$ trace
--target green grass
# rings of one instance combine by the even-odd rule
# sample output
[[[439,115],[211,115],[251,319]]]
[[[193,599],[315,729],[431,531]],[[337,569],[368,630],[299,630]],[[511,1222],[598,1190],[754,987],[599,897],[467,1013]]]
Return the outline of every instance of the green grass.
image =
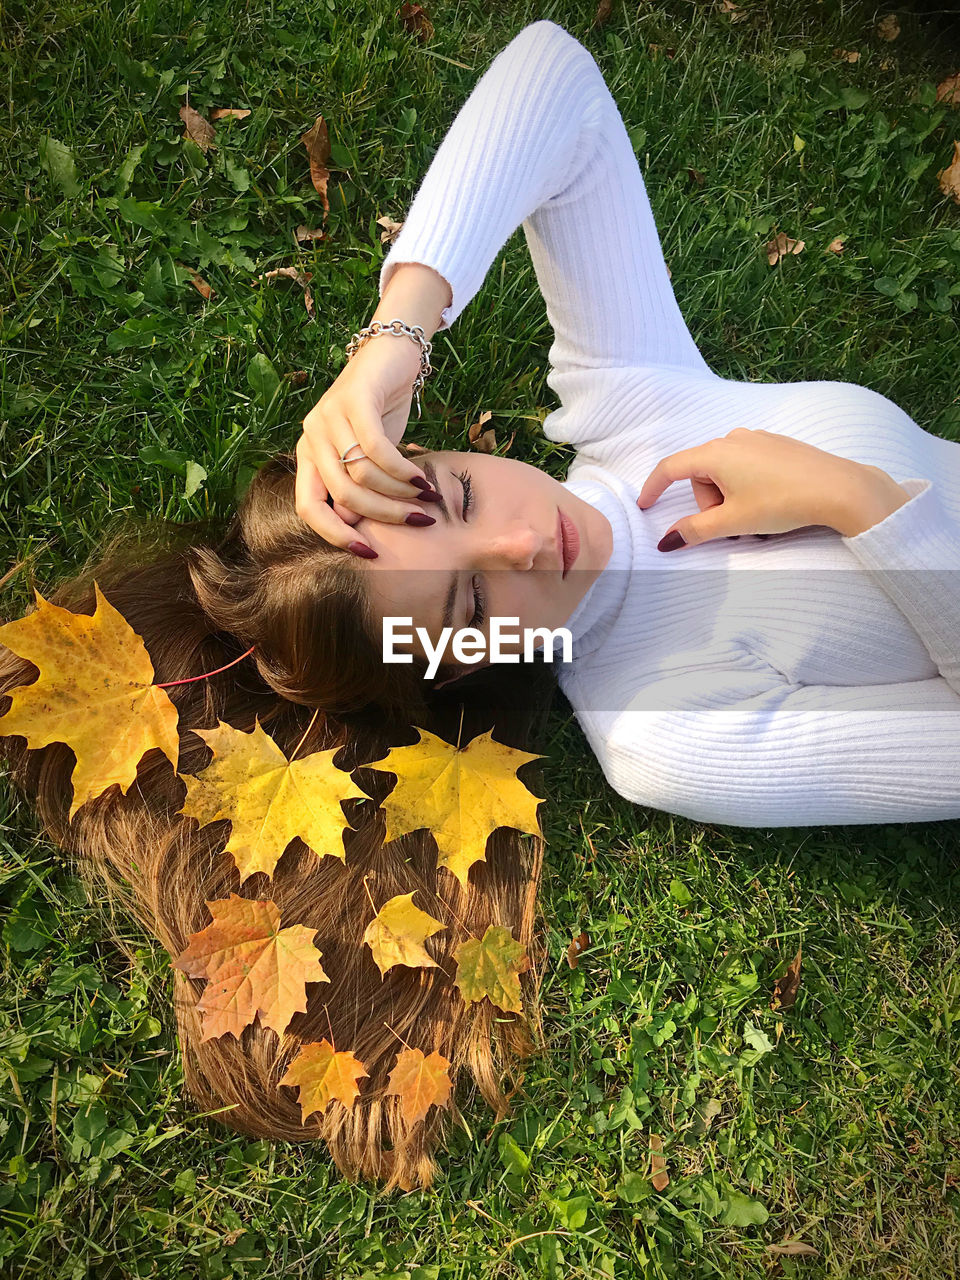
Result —
[[[303,416],[344,364],[344,345],[376,306],[380,215],[400,219],[445,129],[491,57],[529,20],[550,16],[583,40],[600,62],[640,156],[680,305],[709,363],[724,376],[765,381],[832,378],[861,382],[893,398],[929,431],[960,439],[956,375],[960,216],[936,185],[960,131],[960,111],[934,103],[934,85],[955,67],[906,14],[896,43],[878,41],[867,3],[754,4],[737,24],[715,6],[671,0],[615,7],[603,29],[590,30],[590,5],[431,8],[435,40],[420,47],[386,4],[83,2],[48,5],[8,5],[0,27],[0,64],[11,107],[0,119],[2,397],[0,511],[5,565],[28,555],[41,588],[81,562],[115,512],[225,515],[264,456],[295,445]],[[558,697],[547,764],[547,859],[541,899],[551,961],[542,991],[549,1056],[530,1063],[512,1116],[496,1126],[481,1100],[464,1101],[470,1132],[456,1131],[432,1190],[391,1196],[342,1180],[323,1150],[246,1142],[196,1114],[184,1097],[169,1013],[167,958],[131,925],[132,967],[110,941],[110,925],[8,787],[3,787],[0,876],[8,909],[1,939],[0,1275],[47,1280],[132,1277],[591,1277],[955,1277],[960,1269],[960,842],[957,823],[757,830],[705,825],[628,805],[609,789],[564,700]],[[551,334],[521,233],[515,235],[452,332],[437,335],[423,418],[407,435],[427,445],[466,448],[466,427],[485,409],[513,454],[563,477],[572,455],[538,431],[554,400],[544,381]],[[328,241],[297,249],[293,229],[322,220],[298,137],[322,112],[335,142]],[[249,106],[250,118],[220,124],[216,154],[185,148],[178,113],[187,84],[193,106]],[[250,287],[256,272],[291,263],[314,272],[315,323],[292,282]],[[794,1009],[771,1012],[772,985],[803,942],[803,983]],[[71,196],[39,159],[46,135],[70,149],[77,175]],[[647,1134],[662,1135],[671,1183],[658,1193],[648,1179]],[[19,617],[32,599],[24,571],[5,584],[2,615]],[[763,246],[778,229],[807,245],[771,270]],[[772,1254],[766,1246],[797,1237],[818,1249],[809,1259]],[[182,270],[196,267],[217,292],[204,304]],[[566,947],[583,930],[590,946],[574,971]],[[861,50],[859,63],[837,62],[833,47]],[[823,251],[837,234],[849,242],[842,257]]]

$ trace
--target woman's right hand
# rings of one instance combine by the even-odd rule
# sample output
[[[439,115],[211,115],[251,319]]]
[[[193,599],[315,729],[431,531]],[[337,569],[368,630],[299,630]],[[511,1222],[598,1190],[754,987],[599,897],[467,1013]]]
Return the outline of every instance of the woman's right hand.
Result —
[[[407,426],[413,397],[413,385],[420,368],[419,346],[405,335],[383,334],[366,341],[303,420],[303,432],[296,446],[297,466],[295,501],[297,514],[324,539],[346,549],[357,542],[352,527],[362,516],[393,523],[404,523],[411,513],[423,514],[424,506],[439,500],[420,468],[400,454],[397,446]],[[340,456],[357,443],[365,456],[341,463]]]

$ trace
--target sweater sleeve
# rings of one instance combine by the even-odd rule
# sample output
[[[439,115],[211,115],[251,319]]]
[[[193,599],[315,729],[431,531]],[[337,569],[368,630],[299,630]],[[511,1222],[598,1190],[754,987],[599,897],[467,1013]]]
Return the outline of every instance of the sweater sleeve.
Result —
[[[920,637],[946,683],[960,696],[960,527],[944,512],[936,486],[930,479],[914,478],[901,482],[911,499],[877,524],[855,536],[842,538],[844,543],[891,598]]]
[[[697,820],[748,827],[901,822],[960,818],[960,697],[943,678],[854,687],[799,685],[754,672],[728,678],[722,697],[688,673],[644,688],[614,720],[597,752],[612,787],[629,800]]]
[[[523,28],[493,59],[448,129],[416,193],[401,230],[383,262],[379,278],[380,296],[400,262],[418,262],[432,267],[451,285],[452,302],[442,313],[438,330],[449,328],[481,286],[496,255],[521,222],[555,338],[548,358],[554,371],[653,363],[710,373],[683,320],[670,283],[643,179],[621,116],[592,54],[560,25],[541,19]]]

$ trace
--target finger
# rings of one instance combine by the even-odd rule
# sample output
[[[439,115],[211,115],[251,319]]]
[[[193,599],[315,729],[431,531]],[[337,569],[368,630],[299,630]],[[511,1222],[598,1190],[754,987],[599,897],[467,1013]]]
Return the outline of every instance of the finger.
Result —
[[[384,473],[400,483],[410,485],[415,477],[429,486],[429,481],[420,467],[411,460],[404,458],[396,447],[384,434],[382,423],[378,415],[363,415],[358,417],[354,424],[357,430],[356,437],[368,459]]]
[[[682,546],[694,546],[717,538],[729,536],[730,528],[738,528],[738,522],[725,504],[718,504],[697,514],[678,521],[663,537],[658,544],[658,549],[665,551],[678,549]]]
[[[434,517],[424,521],[425,508],[429,512],[433,504],[426,493],[417,493],[413,499],[391,498],[368,488],[354,480],[341,463],[333,445],[327,442],[320,445],[321,464],[318,470],[335,502],[364,517],[395,524],[405,523],[420,524],[436,522]],[[416,516],[415,520],[408,520],[409,516]]]
[[[709,463],[712,452],[708,458],[705,452],[709,445],[701,445],[688,449],[679,451],[660,460],[642,485],[637,498],[637,504],[641,509],[645,509],[654,503],[669,486],[678,480],[694,478],[709,483],[714,483],[709,473],[710,468]]]
[[[414,470],[414,477],[420,483],[416,484],[411,480],[399,480],[387,471],[374,459],[365,455],[367,451],[353,448],[358,442],[353,426],[345,420],[342,433],[335,433],[334,448],[338,455],[336,464],[343,469],[342,454],[349,453],[345,466],[348,476],[356,483],[371,491],[381,493],[385,496],[404,500],[419,499],[422,494],[435,492],[427,479]]]
[[[298,515],[320,536],[333,545],[346,549],[359,541],[352,527],[339,517],[332,506],[327,504],[328,491],[307,449],[297,447],[297,470],[295,480],[295,507]]]

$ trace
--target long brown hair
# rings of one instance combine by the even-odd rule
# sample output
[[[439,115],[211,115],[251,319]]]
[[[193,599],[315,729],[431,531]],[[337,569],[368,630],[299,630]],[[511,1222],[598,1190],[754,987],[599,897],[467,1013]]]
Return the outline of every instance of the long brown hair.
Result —
[[[295,457],[281,452],[261,466],[220,541],[196,537],[196,527],[141,519],[118,528],[76,575],[41,595],[76,614],[94,612],[94,581],[145,642],[160,684],[216,670],[255,646],[254,653],[217,675],[167,688],[180,716],[179,770],[158,750],[148,751],[126,796],[115,784],[68,820],[74,753],[61,742],[28,752],[23,736],[0,737],[13,784],[32,799],[47,837],[70,853],[175,956],[210,919],[205,903],[234,893],[276,901],[284,923],[313,927],[330,982],[310,987],[308,1005],[281,1037],[256,1022],[240,1035],[203,1040],[196,1005],[204,984],[172,970],[173,1002],[188,1088],[199,1105],[250,1136],[299,1141],[322,1138],[345,1177],[383,1180],[383,1190],[428,1186],[437,1168],[433,1155],[450,1120],[462,1120],[454,1097],[405,1131],[398,1097],[384,1092],[397,1052],[408,1046],[450,1058],[452,1080],[468,1072],[498,1120],[510,1113],[509,1099],[520,1086],[519,1061],[544,1047],[537,998],[543,955],[535,936],[536,898],[543,857],[543,838],[500,827],[489,837],[485,860],[471,867],[468,892],[438,861],[435,841],[426,829],[384,844],[385,818],[379,803],[394,785],[391,774],[362,767],[394,746],[418,741],[415,724],[456,744],[492,728],[497,740],[527,751],[539,751],[556,679],[547,664],[494,665],[477,670],[454,686],[431,693],[423,662],[385,667],[352,555],[320,538],[294,511]],[[212,751],[192,729],[215,727],[220,719],[249,733],[258,720],[289,759],[305,733],[299,754],[339,747],[335,760],[375,802],[347,801],[346,861],[316,855],[295,838],[269,878],[258,873],[242,884],[231,856],[222,851],[230,827],[224,820],[203,826],[179,814],[185,795],[179,774],[196,774],[209,764]],[[505,925],[527,950],[533,967],[521,975],[524,1014],[508,1014],[485,1000],[466,1005],[452,982],[451,951],[492,924]],[[297,1091],[277,1083],[300,1045],[326,1038],[359,1057],[368,1072],[351,1111],[336,1100],[302,1123]],[[382,976],[361,936],[377,904],[416,890],[415,904],[448,925],[425,943],[438,968],[395,966]],[[10,690],[35,680],[39,669],[0,644],[0,714],[7,712]],[[538,759],[523,766],[519,775],[537,795],[542,768]],[[505,1073],[514,1085],[508,1094],[500,1086]]]

